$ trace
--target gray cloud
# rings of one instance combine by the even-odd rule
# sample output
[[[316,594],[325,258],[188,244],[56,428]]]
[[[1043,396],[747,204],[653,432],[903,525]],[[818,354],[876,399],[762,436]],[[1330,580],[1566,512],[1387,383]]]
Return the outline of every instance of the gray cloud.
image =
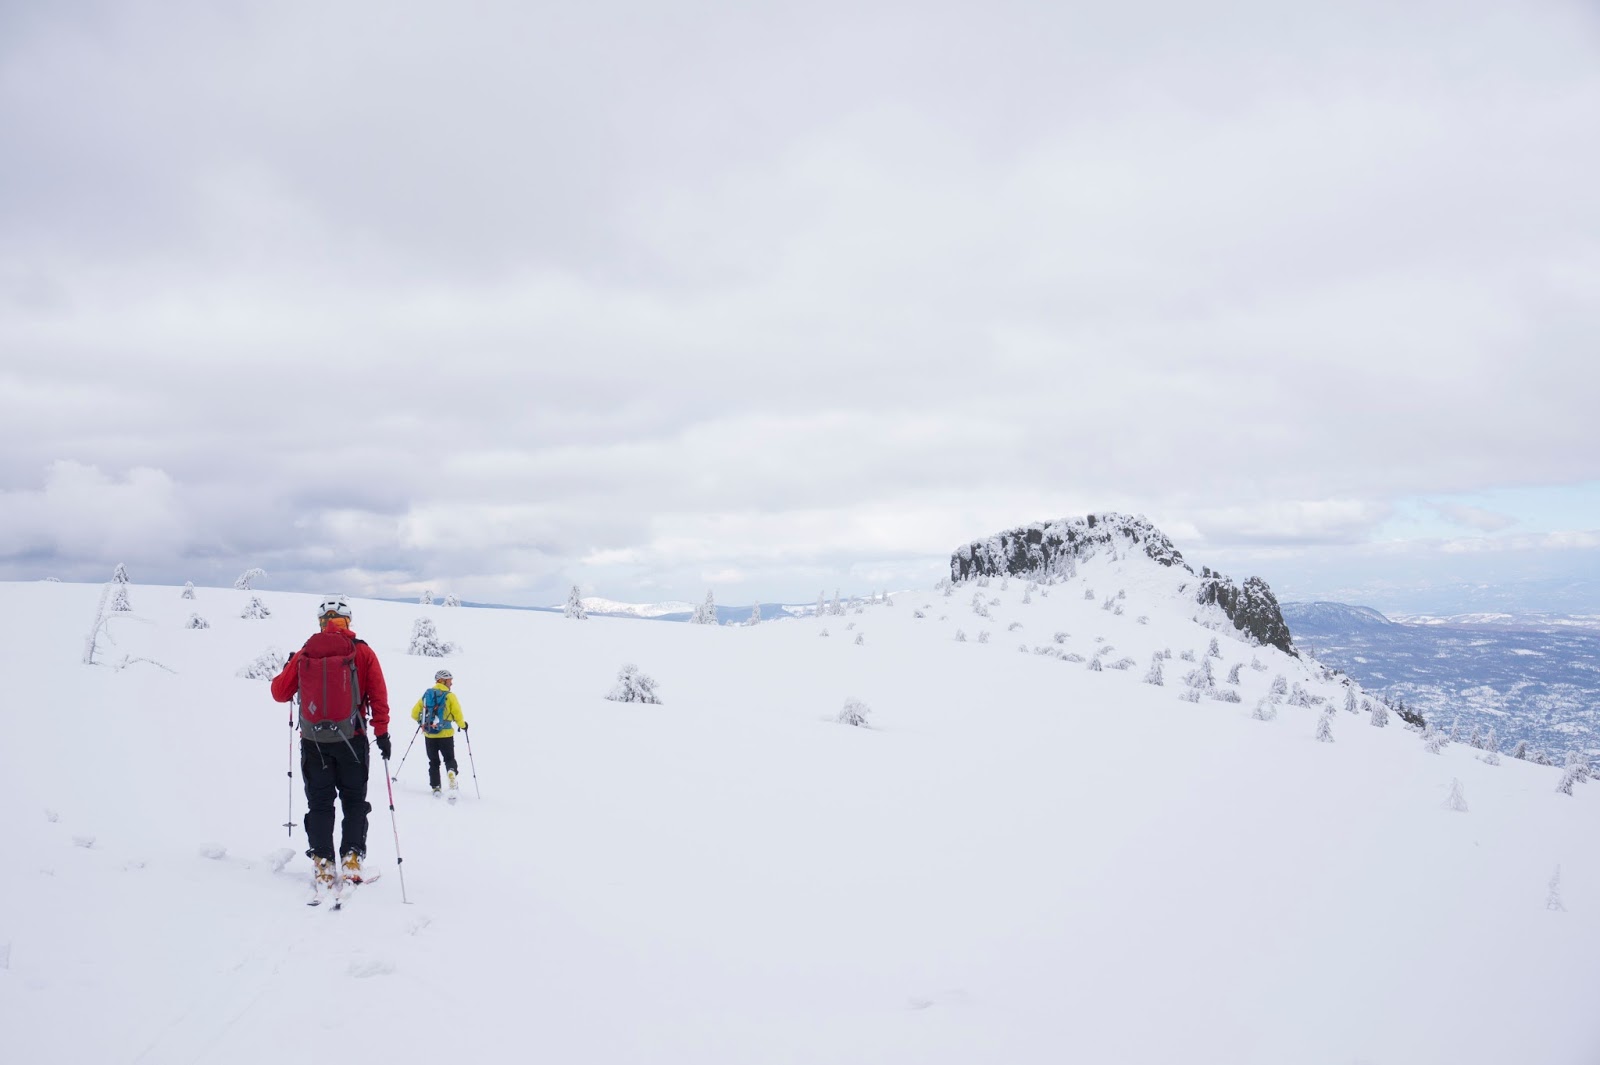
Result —
[[[0,174],[0,575],[97,573],[125,553],[177,580],[259,564],[307,586],[347,579],[365,590],[453,585],[475,597],[549,599],[574,580],[623,598],[634,588],[691,598],[720,576],[732,597],[807,598],[813,586],[937,573],[951,545],[1018,522],[1111,507],[1150,514],[1206,550],[1362,543],[1400,498],[1600,479],[1590,426],[1600,223],[1596,19],[1579,4],[1325,5],[1076,5],[828,5],[784,12],[699,6],[485,4],[472,15],[417,5],[162,6],[104,5],[6,12],[0,34],[0,142],[31,163]]]

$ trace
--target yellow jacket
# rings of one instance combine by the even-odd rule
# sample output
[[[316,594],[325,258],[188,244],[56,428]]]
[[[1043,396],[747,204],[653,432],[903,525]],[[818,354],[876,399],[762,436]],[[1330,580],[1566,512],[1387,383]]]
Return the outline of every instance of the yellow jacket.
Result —
[[[458,699],[442,682],[437,682],[431,688],[447,692],[444,714],[444,727],[436,732],[423,732],[428,738],[440,738],[453,736],[456,724],[465,728],[466,723]],[[420,723],[424,705],[425,696],[417,701],[411,713],[413,720]]]

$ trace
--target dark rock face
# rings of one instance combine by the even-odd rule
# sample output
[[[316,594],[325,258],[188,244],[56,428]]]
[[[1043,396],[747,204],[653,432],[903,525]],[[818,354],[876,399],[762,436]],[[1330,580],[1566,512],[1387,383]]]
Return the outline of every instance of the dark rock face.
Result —
[[[1168,538],[1142,517],[1110,513],[1018,527],[958,548],[951,556],[951,578],[959,582],[985,576],[1012,576],[1046,580],[1068,574],[1078,558],[1090,557],[1100,550],[1132,545],[1158,564],[1194,572]],[[1241,586],[1207,568],[1202,572],[1195,600],[1202,605],[1217,605],[1240,631],[1257,643],[1273,646],[1293,655],[1292,637],[1273,593],[1263,580],[1252,576]]]

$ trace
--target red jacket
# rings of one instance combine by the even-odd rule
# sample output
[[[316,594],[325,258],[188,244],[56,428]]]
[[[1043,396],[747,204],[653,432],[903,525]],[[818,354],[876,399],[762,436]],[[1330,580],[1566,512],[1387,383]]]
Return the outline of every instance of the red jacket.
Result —
[[[367,643],[356,638],[353,631],[328,625],[301,648],[302,654],[313,640],[320,640],[330,634],[346,639],[354,652],[359,688],[370,716],[371,727],[375,736],[388,735],[390,710],[389,711],[386,683],[376,655]],[[299,680],[295,658],[292,653],[282,672],[271,681],[271,691],[275,700],[282,703],[290,702],[298,692]],[[351,654],[350,649],[343,649],[340,654]]]

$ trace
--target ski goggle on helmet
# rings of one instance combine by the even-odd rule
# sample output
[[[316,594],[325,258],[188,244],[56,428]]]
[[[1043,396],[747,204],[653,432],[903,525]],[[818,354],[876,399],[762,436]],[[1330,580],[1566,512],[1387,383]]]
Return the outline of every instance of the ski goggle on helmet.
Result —
[[[318,619],[324,621],[334,618],[343,618],[347,620],[351,619],[351,609],[346,596],[341,595],[328,598],[320,604],[318,611]]]

